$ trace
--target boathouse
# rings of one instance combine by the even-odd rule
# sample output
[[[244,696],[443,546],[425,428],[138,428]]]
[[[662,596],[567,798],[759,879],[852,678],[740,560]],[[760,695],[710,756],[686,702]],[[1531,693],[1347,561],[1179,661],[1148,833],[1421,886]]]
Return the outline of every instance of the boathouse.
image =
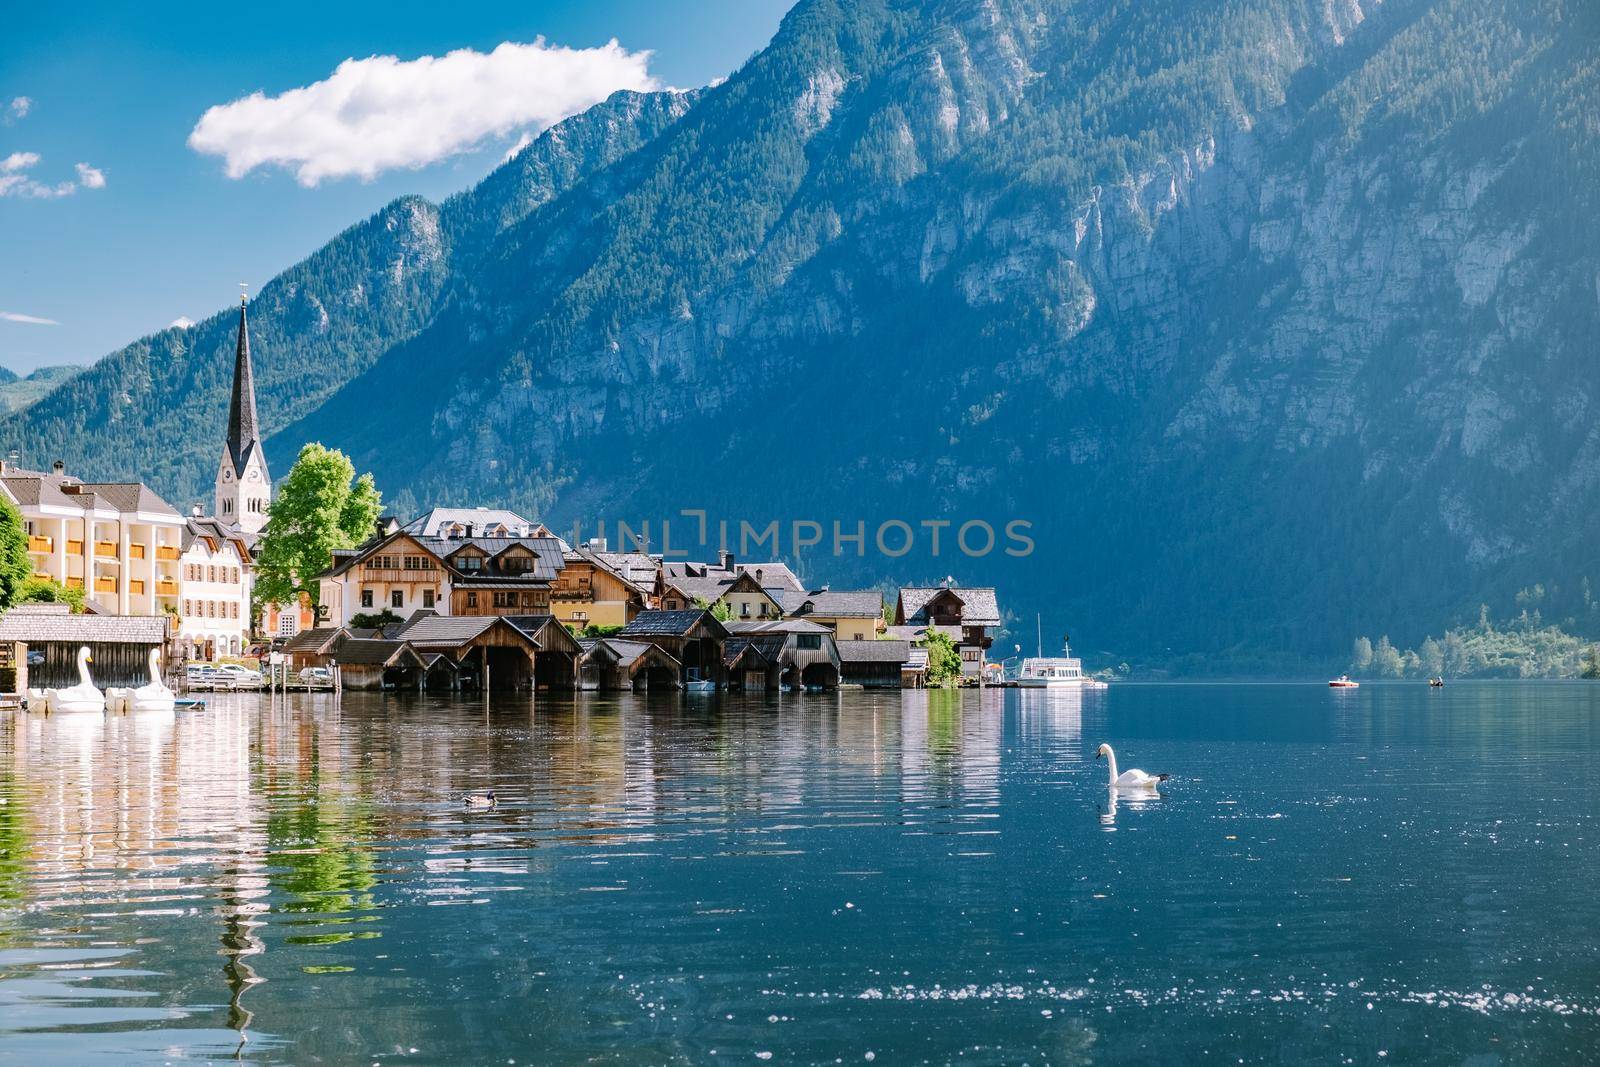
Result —
[[[841,677],[839,653],[830,627],[803,619],[784,619],[770,621],[730,622],[727,627],[732,639],[746,639],[759,649],[762,655],[777,666],[776,673],[768,675],[768,688],[784,686],[829,689],[837,688]]]
[[[671,655],[681,666],[684,681],[707,680],[721,684],[724,680],[722,665],[722,647],[730,632],[708,609],[681,609],[676,610],[652,610],[639,613],[617,636],[623,639],[644,642],[658,646]]]
[[[841,681],[845,684],[860,685],[866,688],[901,688],[911,659],[911,646],[909,641],[892,639],[863,639],[859,640],[841,640],[836,643],[841,665]]]
[[[78,654],[81,648],[88,647],[92,661],[89,669],[97,687],[139,687],[149,683],[149,652],[164,647],[169,629],[166,616],[122,616],[91,614],[70,614],[66,604],[31,604],[15,607],[0,616],[0,644],[10,645],[11,679],[17,693],[31,688],[67,688],[79,684]]]
[[[609,637],[580,640],[585,649],[580,659],[581,687],[585,689],[652,691],[675,690],[682,687],[682,667],[673,656],[657,645],[642,641]]]

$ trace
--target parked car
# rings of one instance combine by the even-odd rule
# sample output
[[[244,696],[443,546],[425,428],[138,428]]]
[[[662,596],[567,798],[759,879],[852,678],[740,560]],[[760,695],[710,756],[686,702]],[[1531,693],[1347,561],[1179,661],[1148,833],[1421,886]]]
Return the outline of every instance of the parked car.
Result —
[[[331,686],[334,680],[332,672],[328,667],[318,666],[308,666],[298,672],[298,676],[301,681],[309,686]]]
[[[216,681],[216,668],[210,664],[202,663],[191,663],[185,668],[187,687],[192,690],[200,690],[214,688]]]
[[[264,683],[264,678],[260,672],[235,664],[222,664],[215,667],[214,686],[218,688],[241,689],[260,689]]]

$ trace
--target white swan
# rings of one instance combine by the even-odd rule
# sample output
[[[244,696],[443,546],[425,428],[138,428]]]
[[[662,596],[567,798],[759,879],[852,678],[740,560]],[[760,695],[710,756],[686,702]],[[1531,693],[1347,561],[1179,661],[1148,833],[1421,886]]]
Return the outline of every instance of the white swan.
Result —
[[[160,653],[158,648],[152,647],[149,653],[149,668],[150,684],[137,688],[115,688],[107,690],[108,704],[112,710],[123,712],[173,712],[175,708],[175,694],[165,686],[161,679],[159,667]]]
[[[49,711],[48,696],[49,691],[30,687],[27,691],[27,705],[29,711],[43,714]]]
[[[1102,743],[1096,753],[1096,758],[1106,758],[1109,763],[1109,788],[1113,790],[1155,790],[1161,782],[1170,778],[1168,774],[1151,775],[1139,769],[1130,769],[1119,774],[1115,754],[1110,745]]]
[[[93,661],[88,646],[81,646],[77,659],[80,679],[79,685],[65,689],[45,689],[45,698],[49,712],[55,714],[104,712],[106,703],[105,696],[94,684],[87,665]]]

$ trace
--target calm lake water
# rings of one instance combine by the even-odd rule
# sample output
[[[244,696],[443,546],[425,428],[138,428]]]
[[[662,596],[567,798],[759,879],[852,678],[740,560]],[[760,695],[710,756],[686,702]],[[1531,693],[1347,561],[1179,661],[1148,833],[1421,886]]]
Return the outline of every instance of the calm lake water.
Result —
[[[170,720],[11,717],[0,726],[0,1061],[32,1064],[210,1059],[306,1063],[737,1063],[1572,1062],[1600,1057],[1600,686],[1459,683],[1437,693],[1414,683],[1339,693],[1311,685],[1132,686],[1089,695],[1000,692],[508,700],[485,704],[382,696],[214,697],[211,711]],[[1159,800],[1109,805],[1099,742],[1116,744],[1122,766],[1173,773]],[[461,793],[492,786],[502,800],[494,811],[464,811]]]

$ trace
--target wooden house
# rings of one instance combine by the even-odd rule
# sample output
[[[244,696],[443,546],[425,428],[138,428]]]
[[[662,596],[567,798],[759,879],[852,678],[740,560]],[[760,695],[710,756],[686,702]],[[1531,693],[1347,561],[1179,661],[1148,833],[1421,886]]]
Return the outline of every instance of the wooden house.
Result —
[[[652,592],[651,587],[639,585],[599,554],[585,549],[564,552],[564,565],[552,584],[550,610],[563,622],[579,630],[591,627],[622,627],[648,607]]]
[[[915,641],[924,639],[929,629],[949,636],[961,658],[963,681],[976,682],[981,678],[985,651],[993,644],[989,630],[1002,624],[993,587],[959,587],[948,579],[945,584],[937,587],[909,587],[901,589],[896,603],[894,635]]]
[[[902,688],[905,684],[906,669],[912,660],[910,642],[905,640],[880,639],[876,640],[848,640],[836,642],[841,664],[841,680],[843,684],[861,686],[865,688]]]
[[[831,627],[837,641],[874,640],[885,631],[883,597],[877,590],[832,590],[825,588],[806,593],[789,606],[787,613],[790,617],[807,619]]]

